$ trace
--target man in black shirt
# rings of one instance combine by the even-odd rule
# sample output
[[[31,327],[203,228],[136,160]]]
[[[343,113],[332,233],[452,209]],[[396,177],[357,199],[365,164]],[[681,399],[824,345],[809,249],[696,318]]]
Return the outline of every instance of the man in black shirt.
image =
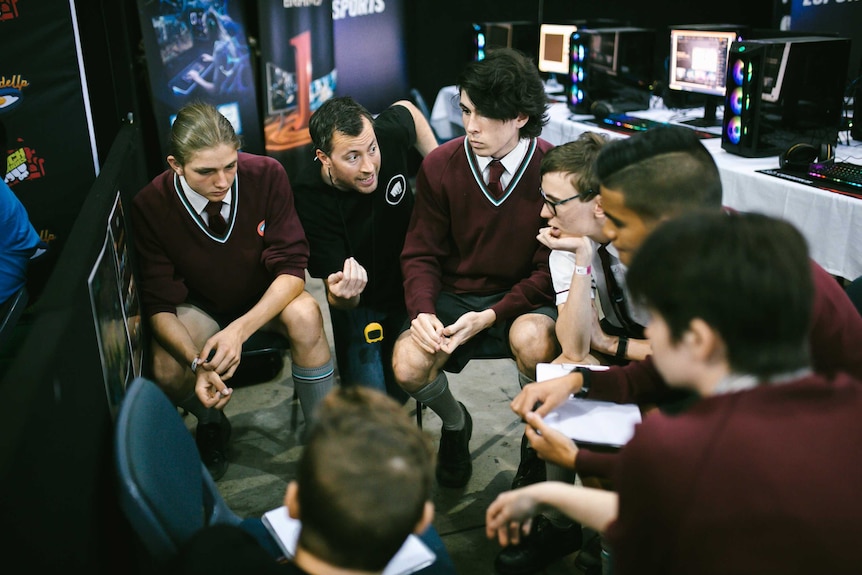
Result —
[[[308,128],[316,151],[291,179],[296,207],[310,245],[309,274],[324,281],[332,323],[336,356],[342,384],[374,387],[404,401],[407,397],[394,380],[392,373],[392,346],[406,319],[401,271],[399,259],[414,202],[409,176],[408,151],[413,147],[423,156],[438,144],[433,132],[421,111],[409,101],[398,101],[375,117],[350,97],[337,97],[326,101],[311,117]]]

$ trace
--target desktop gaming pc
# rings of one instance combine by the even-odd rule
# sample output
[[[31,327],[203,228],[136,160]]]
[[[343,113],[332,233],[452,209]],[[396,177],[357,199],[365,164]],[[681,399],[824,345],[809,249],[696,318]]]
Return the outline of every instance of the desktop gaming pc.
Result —
[[[655,31],[650,29],[629,27],[611,27],[607,28],[582,28],[573,33],[570,42],[571,60],[569,64],[569,77],[567,83],[567,105],[574,113],[590,113],[596,103],[603,100],[614,103],[616,108],[622,111],[629,111],[648,108],[651,86],[654,80],[653,66]]]
[[[795,143],[806,143],[816,146],[823,144],[836,144],[842,120],[843,100],[850,47],[850,39],[818,36],[801,36],[739,41],[732,44],[728,60],[724,118],[722,126],[722,148],[731,153],[747,157],[763,157],[776,155]]]
[[[488,50],[499,47],[514,48],[529,56],[534,55],[539,42],[538,25],[531,21],[502,21],[500,22],[484,22],[472,24],[473,60],[483,60]]]

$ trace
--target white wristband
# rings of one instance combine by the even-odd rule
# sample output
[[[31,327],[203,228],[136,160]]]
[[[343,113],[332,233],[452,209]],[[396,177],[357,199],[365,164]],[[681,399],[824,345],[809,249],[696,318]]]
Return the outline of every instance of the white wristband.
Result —
[[[589,275],[591,272],[591,266],[581,266],[575,265],[574,270],[575,275],[586,276],[584,275]]]
[[[198,357],[196,357],[192,360],[191,365],[191,369],[193,373],[197,373],[196,372],[197,367],[200,362]]]

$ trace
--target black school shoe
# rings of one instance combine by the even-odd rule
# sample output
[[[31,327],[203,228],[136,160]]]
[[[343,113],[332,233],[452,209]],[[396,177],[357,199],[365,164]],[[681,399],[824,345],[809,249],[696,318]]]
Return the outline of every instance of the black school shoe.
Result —
[[[526,435],[523,435],[521,440],[520,463],[511,485],[512,490],[546,480],[546,469],[545,462],[540,458],[535,450],[530,446]]]
[[[443,429],[441,433],[436,468],[436,477],[439,484],[444,487],[459,488],[464,486],[470,479],[472,472],[472,461],[470,456],[469,443],[472,433],[472,418],[463,403],[458,402],[465,414],[465,424],[463,429],[451,431]]]
[[[564,557],[580,549],[582,541],[582,530],[580,524],[575,523],[565,528],[555,527],[545,515],[539,515],[533,519],[531,532],[520,544],[503,548],[495,559],[495,568],[498,575],[528,575],[543,571],[547,567]]]
[[[602,550],[601,539],[601,534],[595,533],[584,542],[583,541],[581,550],[575,560],[574,566],[586,574],[601,574],[602,570],[602,563],[601,554]]]
[[[226,472],[228,465],[226,452],[232,429],[229,421],[224,413],[222,413],[221,421],[217,423],[198,424],[195,433],[196,444],[202,460],[214,480],[219,480]]]

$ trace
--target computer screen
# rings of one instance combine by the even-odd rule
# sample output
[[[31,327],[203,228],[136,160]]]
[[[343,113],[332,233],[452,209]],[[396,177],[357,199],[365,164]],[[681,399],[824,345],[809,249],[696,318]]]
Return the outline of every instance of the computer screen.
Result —
[[[717,31],[672,29],[670,33],[669,87],[673,89],[724,97],[725,93],[727,63],[731,44],[738,39],[735,31]]]
[[[569,73],[570,41],[571,36],[577,29],[576,25],[554,24],[543,24],[540,29],[538,68],[542,72],[566,75]]]
[[[697,28],[672,28],[670,32],[670,52],[668,64],[670,89],[702,94],[704,98],[704,117],[685,121],[686,124],[702,127],[721,126],[721,120],[716,115],[717,106],[723,103],[726,91],[727,69],[731,45],[740,38],[735,30],[712,30]]]

